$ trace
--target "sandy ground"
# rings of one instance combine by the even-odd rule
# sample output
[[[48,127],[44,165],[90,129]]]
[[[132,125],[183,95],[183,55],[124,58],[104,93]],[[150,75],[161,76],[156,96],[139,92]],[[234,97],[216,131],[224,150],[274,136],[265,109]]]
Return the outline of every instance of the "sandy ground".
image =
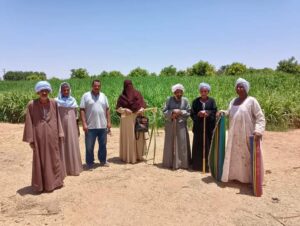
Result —
[[[209,174],[182,170],[172,171],[161,168],[164,132],[159,130],[157,152],[156,165],[152,165],[152,161],[135,164],[124,164],[118,160],[119,129],[112,129],[112,136],[108,136],[108,159],[111,163],[109,168],[98,167],[91,171],[84,171],[79,177],[66,177],[64,187],[51,193],[36,194],[30,189],[32,151],[26,143],[21,142],[23,124],[8,124],[0,123],[0,225],[145,225],[300,225],[300,129],[287,132],[266,132],[264,138],[264,150],[265,170],[264,195],[259,198],[251,196],[251,186],[237,183],[224,184],[215,182]],[[80,141],[82,158],[84,163],[84,137],[80,136]],[[150,152],[148,158],[152,157],[154,152]]]

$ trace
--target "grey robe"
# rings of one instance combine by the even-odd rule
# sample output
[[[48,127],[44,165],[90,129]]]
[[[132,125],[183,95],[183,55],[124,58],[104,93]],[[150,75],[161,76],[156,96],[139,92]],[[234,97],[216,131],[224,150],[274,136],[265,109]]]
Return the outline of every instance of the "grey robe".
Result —
[[[37,100],[30,101],[27,107],[26,118],[23,136],[23,141],[30,143],[34,143],[32,169],[32,187],[37,191],[51,191],[63,185],[64,173],[60,150],[59,137],[64,137],[57,105],[55,101],[50,99],[48,104],[46,106],[42,106],[37,98]]]
[[[166,120],[165,125],[165,137],[163,159],[163,167],[176,169],[181,168],[187,169],[189,166],[191,154],[189,136],[187,126],[187,120],[190,115],[190,108],[187,97],[182,97],[180,101],[176,101],[175,97],[170,97],[166,102],[163,112],[165,116]],[[172,113],[174,109],[180,109],[182,114],[176,121],[171,120]]]

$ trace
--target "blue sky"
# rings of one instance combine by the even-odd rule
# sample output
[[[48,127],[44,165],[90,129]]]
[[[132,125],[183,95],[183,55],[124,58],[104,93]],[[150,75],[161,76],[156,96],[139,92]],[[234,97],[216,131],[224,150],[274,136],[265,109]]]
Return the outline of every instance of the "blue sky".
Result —
[[[4,70],[24,70],[43,71],[50,77],[68,78],[70,74],[70,69],[82,67],[87,69],[90,74],[98,74],[102,71],[118,70],[125,74],[138,66],[153,72],[158,72],[165,66],[173,65],[178,69],[185,69],[200,60],[208,61],[217,67],[234,62],[241,62],[250,67],[260,68],[267,67],[276,68],[278,61],[293,56],[300,61],[300,1],[294,0],[254,0],[250,1],[232,0],[223,1],[161,0],[118,0],[103,1],[55,0],[48,1],[32,0],[0,0],[0,76]]]

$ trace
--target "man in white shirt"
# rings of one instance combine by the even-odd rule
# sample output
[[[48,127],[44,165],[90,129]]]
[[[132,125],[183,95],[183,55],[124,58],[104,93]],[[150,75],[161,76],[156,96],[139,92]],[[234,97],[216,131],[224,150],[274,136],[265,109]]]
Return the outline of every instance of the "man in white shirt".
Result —
[[[96,138],[98,138],[99,149],[98,150],[98,157],[101,166],[109,166],[106,160],[107,151],[106,147],[107,135],[107,129],[110,129],[111,127],[110,113],[108,99],[104,93],[100,92],[101,86],[101,82],[98,80],[94,80],[92,83],[92,90],[84,94],[81,99],[80,108],[80,113],[83,126],[83,129],[85,133],[86,157],[86,163],[88,168],[92,168],[94,163],[94,149]]]

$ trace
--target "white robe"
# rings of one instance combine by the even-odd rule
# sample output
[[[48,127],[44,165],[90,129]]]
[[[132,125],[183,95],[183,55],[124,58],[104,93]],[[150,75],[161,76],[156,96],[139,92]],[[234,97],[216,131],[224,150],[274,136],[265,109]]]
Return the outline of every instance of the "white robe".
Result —
[[[223,168],[222,181],[227,182],[230,180],[237,180],[243,183],[251,183],[251,164],[249,136],[255,132],[262,135],[265,129],[265,118],[260,106],[258,102],[254,97],[248,96],[241,105],[237,106],[233,105],[235,98],[230,103],[229,108],[227,114],[229,114],[229,128],[224,163]]]

